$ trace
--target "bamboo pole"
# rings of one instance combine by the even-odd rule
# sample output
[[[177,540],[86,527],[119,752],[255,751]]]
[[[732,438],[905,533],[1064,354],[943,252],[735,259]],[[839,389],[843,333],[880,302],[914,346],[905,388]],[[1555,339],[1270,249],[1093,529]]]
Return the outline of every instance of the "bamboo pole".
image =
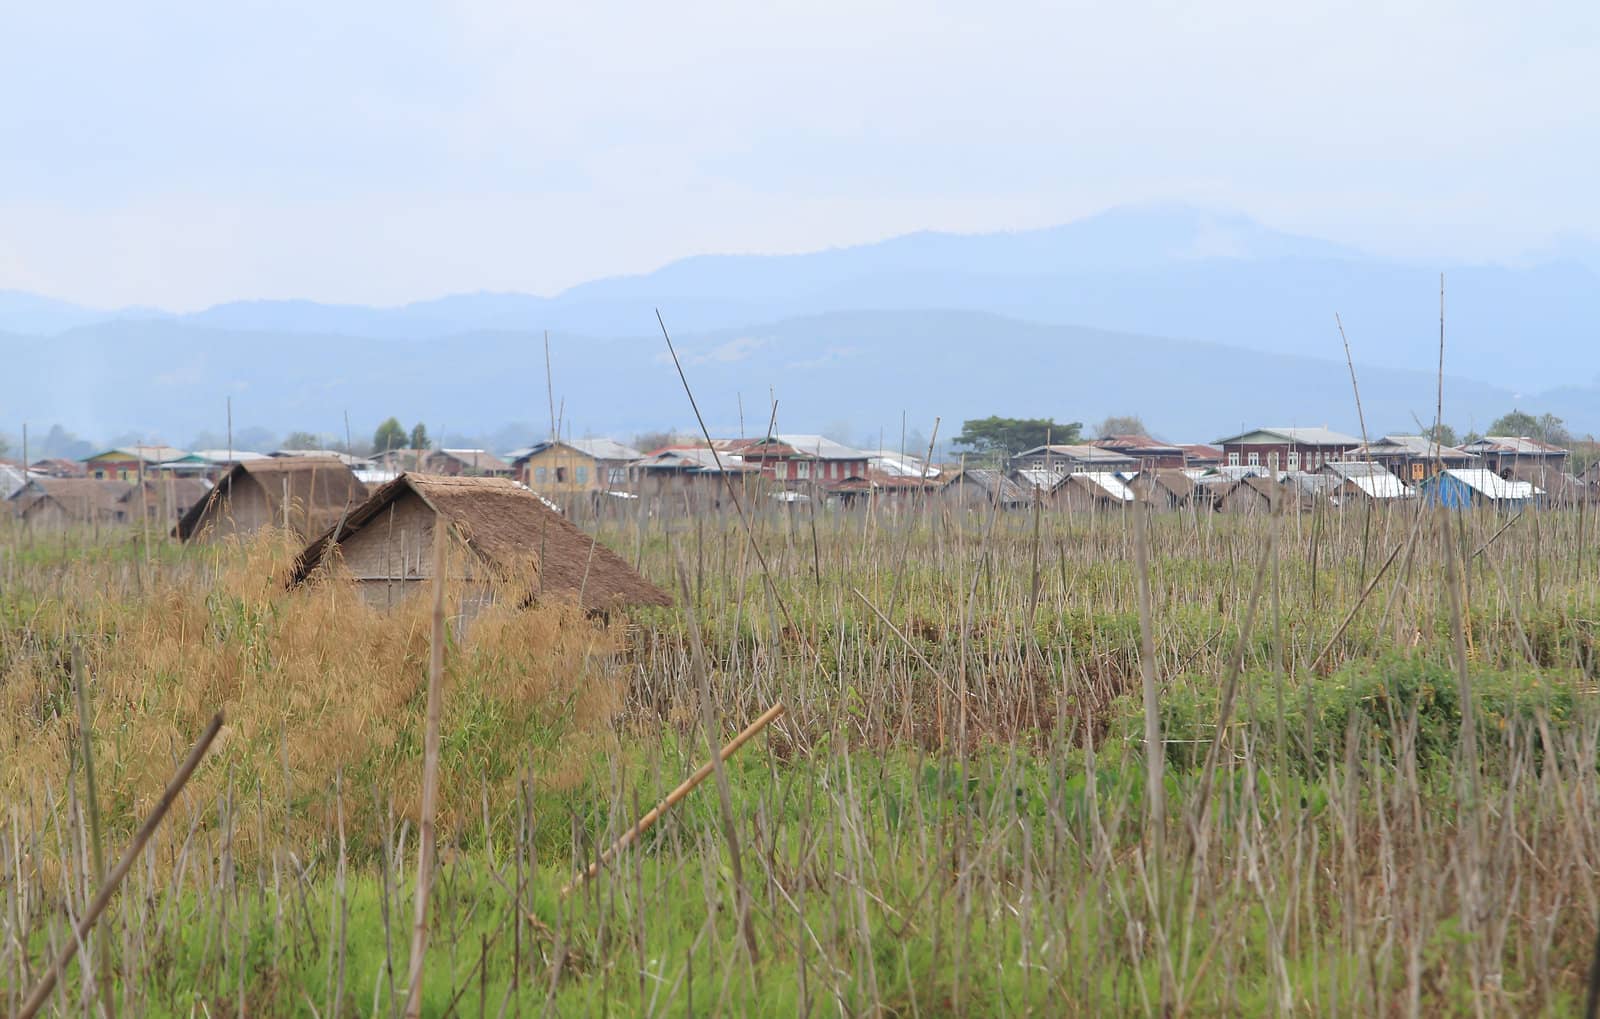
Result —
[[[113,896],[200,762],[223,724],[223,714],[217,712],[163,793],[161,798],[122,856],[116,867],[102,885],[77,925],[73,937],[68,939],[56,960],[42,976],[16,1015],[20,1019],[28,1019],[38,1012]]]
[[[405,1014],[408,1019],[421,1016],[424,962],[427,945],[427,918],[433,873],[435,842],[434,816],[436,807],[440,742],[441,693],[444,649],[444,588],[446,580],[446,524],[442,517],[435,521],[433,560],[434,580],[424,754],[424,763],[416,892],[412,944],[409,960],[408,997]]]
[[[752,722],[721,749],[716,760],[707,762],[667,795],[659,804],[644,815],[615,841],[587,869],[576,874],[573,880],[560,891],[564,897],[582,883],[595,877],[601,868],[655,824],[667,811],[687,797],[691,791],[713,773],[718,763],[726,761],[746,743],[787,710],[779,701]]]

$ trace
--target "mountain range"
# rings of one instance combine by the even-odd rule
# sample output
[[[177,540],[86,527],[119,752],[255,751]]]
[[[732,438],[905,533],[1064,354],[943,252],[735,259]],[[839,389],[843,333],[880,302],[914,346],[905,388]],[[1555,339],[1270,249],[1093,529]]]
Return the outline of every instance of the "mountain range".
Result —
[[[917,233],[878,243],[802,254],[696,256],[643,275],[598,279],[555,295],[463,294],[388,308],[295,301],[242,301],[182,314],[147,308],[97,310],[27,294],[0,293],[0,355],[20,384],[0,388],[0,423],[58,421],[98,435],[134,429],[173,438],[220,426],[226,396],[233,396],[235,419],[281,428],[342,432],[342,411],[362,433],[389,413],[465,430],[549,417],[542,333],[550,330],[554,394],[573,433],[631,433],[693,421],[654,316],[658,307],[679,345],[695,394],[720,431],[763,429],[772,393],[789,429],[847,424],[861,434],[899,425],[902,411],[925,432],[939,415],[949,435],[963,418],[999,413],[1091,422],[1108,413],[1137,413],[1170,439],[1205,440],[1248,423],[1358,425],[1336,312],[1350,341],[1369,430],[1412,430],[1433,417],[1439,356],[1441,271],[1445,281],[1445,417],[1459,428],[1480,427],[1512,407],[1561,415],[1577,431],[1600,431],[1600,278],[1586,246],[1569,238],[1544,256],[1504,265],[1428,263],[1376,256],[1338,244],[1269,229],[1243,216],[1158,205],[1118,210],[1049,229],[979,235]]]

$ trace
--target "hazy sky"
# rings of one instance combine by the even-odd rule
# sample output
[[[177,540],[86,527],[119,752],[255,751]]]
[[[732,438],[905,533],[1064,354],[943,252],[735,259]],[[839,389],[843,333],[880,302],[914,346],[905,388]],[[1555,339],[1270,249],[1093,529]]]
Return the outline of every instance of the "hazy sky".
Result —
[[[1179,200],[1244,211],[1269,224],[1395,253],[1509,257],[1565,232],[1600,237],[1600,4],[1447,2],[1026,4],[809,0],[805,3],[543,4],[508,2],[425,5],[392,0],[92,4],[0,2],[0,285],[104,306],[139,303],[186,309],[248,296],[390,303],[480,288],[550,293],[594,275],[646,270],[681,255],[711,251],[794,251],[929,228],[967,231],[1049,225],[1122,203]]]

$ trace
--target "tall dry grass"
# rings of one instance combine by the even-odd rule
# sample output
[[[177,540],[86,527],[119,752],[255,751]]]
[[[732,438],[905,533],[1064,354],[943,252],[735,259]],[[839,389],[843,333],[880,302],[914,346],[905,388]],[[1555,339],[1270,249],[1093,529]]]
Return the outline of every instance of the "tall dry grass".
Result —
[[[297,549],[272,532],[241,545],[223,546],[166,569],[122,573],[91,557],[69,561],[7,591],[10,616],[0,647],[0,799],[44,811],[67,789],[78,737],[69,656],[78,648],[87,677],[101,786],[116,793],[106,814],[112,834],[129,832],[164,786],[176,761],[216,710],[224,711],[226,724],[170,823],[185,827],[225,796],[265,803],[257,828],[236,832],[231,850],[246,861],[267,843],[300,849],[326,843],[336,826],[335,786],[343,787],[346,839],[363,856],[378,852],[380,815],[415,816],[420,801],[420,721],[424,710],[428,632],[427,598],[409,598],[391,611],[370,607],[336,575],[305,589],[285,590],[282,580]],[[482,825],[482,799],[511,800],[520,775],[535,759],[545,783],[570,782],[609,741],[623,691],[615,634],[561,605],[522,611],[503,603],[453,622],[457,641],[447,669],[439,827],[449,835]]]
[[[592,525],[658,583],[689,588],[682,605],[603,630],[563,615],[486,614],[448,654],[442,854],[425,1011],[548,1014],[1572,1014],[1579,1006],[1595,929],[1600,830],[1596,519],[1588,510],[1521,514],[1332,510],[1267,519],[1160,513],[1148,526],[1149,621],[1138,610],[1137,531],[1122,515],[1012,515],[929,506],[908,512],[758,511],[751,519],[613,515]],[[118,742],[146,732],[172,743],[125,751],[160,780],[207,709],[190,685],[256,719],[206,765],[186,814],[154,844],[101,935],[112,943],[118,1002],[126,1011],[360,1014],[393,1011],[416,835],[406,822],[420,772],[423,608],[369,614],[336,583],[290,595],[262,582],[282,551],[158,552],[156,562],[62,544],[0,562],[6,742],[36,756],[5,770],[8,813],[0,842],[0,973],[20,984],[88,896],[87,825],[71,760],[70,634],[101,633],[90,655],[98,772],[114,818],[137,813],[118,791],[139,778]],[[781,697],[790,713],[728,763],[726,797],[695,795],[570,898],[557,890],[709,753],[701,696],[730,731]],[[1150,809],[1142,670],[1157,684],[1165,809]],[[93,979],[78,969],[56,1011],[94,1009]]]

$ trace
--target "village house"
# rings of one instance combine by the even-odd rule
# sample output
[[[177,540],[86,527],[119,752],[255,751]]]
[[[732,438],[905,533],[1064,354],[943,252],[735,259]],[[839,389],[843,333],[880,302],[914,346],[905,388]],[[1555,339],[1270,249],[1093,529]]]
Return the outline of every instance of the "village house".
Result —
[[[250,534],[267,527],[276,527],[291,532],[304,541],[332,527],[341,516],[363,503],[369,491],[348,466],[339,460],[308,457],[258,458],[239,462],[178,520],[173,535],[184,541],[213,541]]]
[[[164,532],[193,507],[206,499],[212,487],[211,482],[202,477],[190,476],[157,475],[154,479],[147,479],[142,488],[142,499],[145,517]],[[141,487],[135,484],[124,497],[129,522],[138,520]]]
[[[1380,439],[1351,450],[1348,455],[1349,461],[1368,460],[1381,465],[1404,482],[1415,484],[1431,476],[1441,469],[1469,468],[1478,465],[1478,456],[1460,449],[1436,444],[1424,435],[1386,435]]]
[[[34,477],[7,499],[7,507],[18,520],[35,529],[54,530],[76,525],[110,525],[127,522],[130,506],[124,501],[131,490],[128,483],[115,479],[75,478],[62,479]]]
[[[863,481],[868,477],[869,455],[815,434],[784,434],[770,436],[740,445],[737,452],[744,462],[759,467],[763,476],[782,487],[793,490],[817,487],[826,490],[848,480]]]
[[[88,476],[84,464],[72,460],[61,458],[44,458],[35,461],[27,467],[30,473],[41,476],[59,478],[82,478]]]
[[[1196,490],[1196,482],[1185,470],[1168,468],[1142,471],[1129,482],[1129,487],[1152,506],[1159,509],[1179,509],[1192,504]]]
[[[1053,507],[1076,512],[1123,510],[1133,505],[1139,498],[1133,489],[1117,474],[1105,471],[1071,473],[1047,498]]]
[[[666,447],[636,461],[629,468],[630,484],[634,493],[647,502],[653,512],[683,510],[690,513],[724,508],[730,481],[740,493],[740,498],[747,498],[762,476],[759,466],[745,463],[737,454],[718,451],[701,445]]]
[[[1405,483],[1382,464],[1374,461],[1332,461],[1324,464],[1320,473],[1334,482],[1327,492],[1328,497],[1342,504],[1367,500],[1384,501],[1409,498],[1413,493]]]
[[[34,477],[7,500],[17,518],[30,527],[41,529],[57,529],[74,525],[103,526],[140,523],[142,516],[165,530],[169,522],[205,496],[210,485],[202,479],[170,477],[145,481],[142,486],[117,479],[71,478],[63,479]]]
[[[182,463],[204,466],[186,451],[172,447],[156,445],[136,445],[106,450],[82,459],[86,477],[97,480],[115,480],[130,482],[139,480],[162,465],[171,465],[175,468]]]
[[[1298,490],[1291,491],[1273,480],[1254,474],[1218,484],[1211,492],[1211,503],[1218,512],[1242,515],[1267,515],[1279,511],[1293,499],[1298,498]]]
[[[553,496],[573,495],[583,493],[625,492],[629,490],[629,465],[642,457],[640,451],[610,439],[585,438],[542,442],[507,455],[513,476],[537,492]]]
[[[10,461],[0,460],[0,501],[7,500],[26,485],[31,475],[29,471],[21,465]]]
[[[1359,439],[1326,428],[1273,427],[1257,429],[1218,440],[1214,443],[1223,449],[1226,466],[1241,466],[1262,467],[1274,477],[1281,471],[1317,471],[1327,462],[1347,459],[1347,451],[1360,445]]]
[[[406,473],[378,490],[342,522],[313,541],[297,559],[290,577],[291,586],[303,584],[335,555],[368,604],[386,606],[398,603],[434,579],[434,532],[443,526],[449,543],[449,579],[462,585],[463,611],[468,614],[502,596],[514,597],[518,604],[548,600],[575,602],[590,612],[672,603],[667,594],[634,571],[624,560],[550,508],[540,497],[509,478],[459,477]]]
[[[1425,480],[1419,487],[1419,493],[1432,505],[1440,505],[1453,509],[1480,507],[1503,509],[1518,509],[1538,501],[1543,492],[1528,482],[1504,479],[1494,471],[1486,468],[1449,469]]]
[[[1225,459],[1223,450],[1213,446],[1202,444],[1181,444],[1178,448],[1182,450],[1184,455],[1184,467],[1192,469],[1204,469],[1223,466]]]
[[[219,449],[203,449],[192,451],[188,463],[195,466],[185,466],[179,473],[196,474],[214,482],[225,476],[235,464],[250,461],[263,461],[270,458],[265,454],[251,451]],[[162,465],[163,470],[167,470],[167,465]]]
[[[946,472],[939,482],[941,500],[960,509],[985,509],[997,505],[1002,509],[1015,509],[1030,505],[1032,498],[1028,491],[997,470],[985,468],[969,468]]]
[[[1557,471],[1565,471],[1569,450],[1533,438],[1509,436],[1485,436],[1480,439],[1463,444],[1460,448],[1481,458],[1482,466],[1504,478],[1510,476],[1514,467],[1532,465],[1541,466]]]
[[[1160,442],[1146,435],[1110,435],[1094,439],[1090,445],[1129,457],[1135,461],[1139,470],[1149,470],[1165,468],[1182,468],[1186,466],[1186,454],[1182,447]]]
[[[941,477],[941,468],[936,464],[927,462],[920,456],[914,455],[909,451],[899,451],[887,449],[878,449],[865,452],[869,462],[869,468],[884,474],[905,478],[932,480]]]
[[[1137,468],[1137,461],[1132,457],[1116,451],[1086,444],[1051,444],[1031,448],[1011,457],[1010,466],[1015,470],[1029,470],[1040,469],[1061,474],[1088,471],[1130,471]]]
[[[431,474],[459,477],[512,477],[512,466],[489,451],[481,449],[442,448],[427,452],[422,459],[422,471]]]
[[[1502,474],[1509,480],[1526,482],[1541,490],[1543,494],[1540,501],[1543,506],[1570,508],[1592,500],[1594,492],[1588,483],[1563,469],[1543,461],[1526,463],[1515,463]]]

